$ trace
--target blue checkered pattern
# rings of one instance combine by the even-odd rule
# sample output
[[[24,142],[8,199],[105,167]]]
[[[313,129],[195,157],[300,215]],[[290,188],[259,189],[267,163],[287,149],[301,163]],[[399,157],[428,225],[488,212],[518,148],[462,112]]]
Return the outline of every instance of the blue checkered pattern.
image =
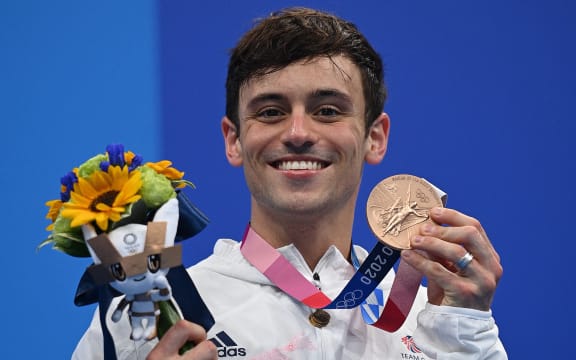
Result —
[[[384,293],[378,286],[367,299],[362,303],[361,308],[364,319],[366,323],[371,324],[377,321],[384,308]]]

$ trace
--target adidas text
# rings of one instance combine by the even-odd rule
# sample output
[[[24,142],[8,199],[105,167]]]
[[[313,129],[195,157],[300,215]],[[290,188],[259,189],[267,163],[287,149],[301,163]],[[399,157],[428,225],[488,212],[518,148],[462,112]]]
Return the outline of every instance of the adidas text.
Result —
[[[246,349],[242,347],[221,347],[219,348],[218,349],[218,356],[219,358],[224,357],[242,357],[246,356]]]

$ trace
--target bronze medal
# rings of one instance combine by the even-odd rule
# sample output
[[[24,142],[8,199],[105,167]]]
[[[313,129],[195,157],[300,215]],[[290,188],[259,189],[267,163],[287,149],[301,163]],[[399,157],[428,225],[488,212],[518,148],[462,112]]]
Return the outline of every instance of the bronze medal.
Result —
[[[318,309],[314,311],[314,312],[310,314],[309,319],[310,323],[314,326],[318,328],[322,328],[329,324],[330,318],[330,314],[324,310],[322,309]]]
[[[372,231],[380,241],[396,249],[410,249],[410,238],[418,233],[418,224],[431,221],[429,215],[429,209],[438,206],[442,206],[442,202],[435,188],[424,179],[410,175],[402,174],[384,179],[374,187],[369,196],[367,203],[367,219]]]

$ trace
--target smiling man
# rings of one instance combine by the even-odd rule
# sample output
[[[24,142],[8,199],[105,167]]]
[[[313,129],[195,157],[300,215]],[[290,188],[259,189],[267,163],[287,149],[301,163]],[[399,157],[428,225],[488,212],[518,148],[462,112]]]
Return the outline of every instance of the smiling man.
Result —
[[[364,162],[378,163],[385,153],[388,130],[388,117],[381,113],[366,134],[364,104],[360,71],[352,62],[342,55],[332,56],[300,60],[279,70],[248,81],[241,89],[238,107],[239,126],[226,116],[222,122],[228,160],[233,166],[243,166],[246,180],[252,196],[251,226],[273,246],[278,247],[294,244],[302,253],[311,270],[332,244],[346,256],[350,253],[353,213]],[[290,226],[286,226],[285,218],[290,218]]]
[[[265,359],[507,359],[490,309],[495,290],[502,273],[499,257],[479,222],[475,219],[452,209],[433,208],[429,215],[435,223],[420,227],[418,233],[411,238],[411,249],[402,251],[402,261],[428,278],[429,289],[421,287],[403,325],[397,331],[389,332],[365,323],[360,307],[349,307],[363,291],[354,288],[335,308],[320,310],[311,305],[310,298],[336,298],[354,276],[357,266],[369,256],[366,250],[352,244],[354,213],[364,164],[379,164],[385,156],[390,126],[389,116],[382,112],[386,94],[380,57],[353,24],[332,15],[310,9],[285,9],[260,21],[239,42],[232,52],[228,71],[226,115],[221,122],[227,159],[232,166],[242,166],[251,197],[250,223],[242,242],[226,239],[218,240],[212,256],[190,268],[189,272],[216,321],[207,334],[197,325],[184,321],[178,323],[157,343],[135,344],[125,336],[126,324],[110,325],[119,358],[133,359],[149,353],[148,359],[179,359],[178,350],[188,339],[198,344],[182,356],[187,359],[241,358]],[[101,359],[99,322],[95,320],[77,348],[75,355],[78,359]],[[394,280],[394,272],[389,272],[376,290],[388,295]]]

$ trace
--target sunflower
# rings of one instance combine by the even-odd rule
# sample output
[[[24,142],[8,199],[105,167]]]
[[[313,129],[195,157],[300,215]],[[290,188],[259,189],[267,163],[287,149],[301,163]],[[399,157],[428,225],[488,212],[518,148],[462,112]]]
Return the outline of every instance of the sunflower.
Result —
[[[49,231],[50,231],[54,229],[54,223],[56,220],[63,204],[61,200],[57,199],[58,200],[52,200],[45,203],[49,208],[49,210],[46,216],[46,218],[51,220],[53,222],[45,229]]]
[[[73,189],[70,193],[70,201],[62,204],[61,216],[71,219],[71,227],[81,226],[90,222],[95,221],[99,228],[103,231],[108,230],[109,221],[115,222],[121,219],[126,209],[126,207],[141,198],[139,191],[142,185],[141,175],[140,171],[136,170],[130,172],[127,166],[109,166],[107,171],[96,171],[86,178],[79,178]]]
[[[171,167],[172,162],[168,160],[163,160],[155,163],[149,162],[144,165],[156,170],[154,171],[165,176],[171,180],[181,180],[184,175],[184,173],[175,169],[175,168]]]
[[[168,179],[173,182],[176,188],[182,188],[188,185],[194,185],[182,179],[184,175],[184,173],[171,166],[172,162],[168,160],[163,160],[154,163],[152,162],[148,162],[144,165],[153,169],[159,174],[164,175]]]

